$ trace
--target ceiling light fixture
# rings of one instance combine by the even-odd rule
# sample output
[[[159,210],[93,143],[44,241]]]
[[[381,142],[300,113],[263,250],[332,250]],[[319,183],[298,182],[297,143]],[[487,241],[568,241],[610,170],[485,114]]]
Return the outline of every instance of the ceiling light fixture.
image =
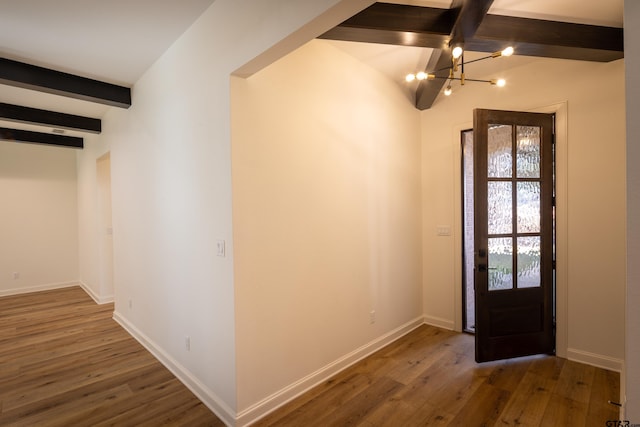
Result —
[[[465,65],[484,60],[503,56],[506,57],[513,55],[515,49],[510,46],[500,51],[497,51],[487,56],[466,62],[464,60],[464,52],[461,46],[455,46],[452,50],[452,65],[448,67],[443,68],[430,72],[420,71],[416,73],[407,74],[405,80],[408,82],[438,79],[442,79],[449,80],[448,84],[443,93],[447,96],[451,95],[452,91],[451,85],[453,81],[459,81],[462,87],[467,81],[489,83],[498,87],[505,87],[506,81],[502,78],[489,80],[466,78],[464,69]],[[445,77],[435,74],[445,70],[449,70],[449,75]],[[459,75],[455,76],[458,71],[460,71]]]

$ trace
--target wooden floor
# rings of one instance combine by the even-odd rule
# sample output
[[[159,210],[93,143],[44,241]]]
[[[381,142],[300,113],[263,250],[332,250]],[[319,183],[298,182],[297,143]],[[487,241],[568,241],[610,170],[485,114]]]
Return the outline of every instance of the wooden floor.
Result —
[[[606,401],[619,401],[619,374],[558,358],[540,356],[477,365],[473,359],[473,337],[427,326],[423,326],[394,343],[341,373],[257,422],[253,426],[472,426],[606,426],[606,420],[618,420],[618,409]],[[79,287],[0,298],[0,426],[223,426],[221,422],[165,368],[112,319],[113,304],[97,305]]]
[[[160,426],[165,425],[188,426],[223,426],[224,424],[160,363],[112,319],[113,304],[97,305],[80,287],[0,298],[0,426]]]
[[[253,426],[466,426],[583,426],[606,427],[606,420],[619,420],[618,409],[607,401],[619,402],[619,374],[555,357],[541,356],[480,364],[474,362],[474,337],[427,326],[423,326],[413,332],[319,386],[259,421]]]

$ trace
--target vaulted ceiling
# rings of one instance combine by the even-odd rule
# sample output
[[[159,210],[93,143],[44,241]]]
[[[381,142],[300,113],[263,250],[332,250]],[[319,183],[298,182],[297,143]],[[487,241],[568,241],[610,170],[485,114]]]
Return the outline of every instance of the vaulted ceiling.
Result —
[[[130,87],[199,16],[215,0],[111,0],[107,2],[99,0],[0,0],[0,139],[81,147],[83,134],[100,132],[100,119],[110,106],[127,108],[131,101]],[[517,54],[590,61],[610,61],[623,57],[622,32],[622,0],[390,0],[390,3],[376,3],[319,37],[332,40],[350,53],[391,75],[408,61],[428,70],[436,70],[450,65],[450,46],[461,43],[467,51],[492,52],[511,44],[516,48]],[[429,109],[440,92],[444,80],[421,82],[415,89],[416,108]]]

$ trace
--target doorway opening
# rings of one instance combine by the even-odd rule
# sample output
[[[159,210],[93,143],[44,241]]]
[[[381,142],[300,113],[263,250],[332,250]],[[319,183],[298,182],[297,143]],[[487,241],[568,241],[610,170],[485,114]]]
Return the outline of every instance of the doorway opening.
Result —
[[[111,300],[114,294],[113,275],[113,237],[112,214],[111,181],[111,165],[110,152],[96,160],[97,185],[98,189],[98,224],[99,272],[99,291],[101,300]]]
[[[474,129],[461,130],[462,291],[462,330],[469,333],[478,333],[478,321],[482,324],[480,332],[489,347],[495,346],[491,357],[502,358],[501,354],[535,354],[536,349],[546,353],[554,351],[555,333],[555,154],[553,115],[477,110],[474,127],[484,130],[482,134],[476,131],[477,141],[474,147]],[[502,351],[514,346],[522,349]],[[534,341],[547,344],[532,345]]]

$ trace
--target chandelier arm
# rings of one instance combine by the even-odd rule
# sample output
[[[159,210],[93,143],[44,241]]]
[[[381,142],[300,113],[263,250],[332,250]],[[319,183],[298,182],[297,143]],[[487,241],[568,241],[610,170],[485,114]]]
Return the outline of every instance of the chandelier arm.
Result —
[[[494,57],[490,55],[488,56],[487,56],[469,61],[462,62],[460,63],[462,66],[477,62],[484,60],[493,58]],[[441,71],[453,69],[453,67],[452,66],[449,66],[441,68],[428,72],[432,74],[437,73]]]
[[[470,61],[466,61],[465,64],[466,65],[476,62],[477,62],[488,59],[495,58],[491,55],[487,56],[475,59]]]
[[[459,81],[463,80],[461,78],[457,77],[448,77],[450,76],[444,77],[436,76],[432,78],[434,79],[453,80]],[[491,80],[475,79],[465,77],[465,82],[467,81],[476,82],[489,83],[493,82]]]

